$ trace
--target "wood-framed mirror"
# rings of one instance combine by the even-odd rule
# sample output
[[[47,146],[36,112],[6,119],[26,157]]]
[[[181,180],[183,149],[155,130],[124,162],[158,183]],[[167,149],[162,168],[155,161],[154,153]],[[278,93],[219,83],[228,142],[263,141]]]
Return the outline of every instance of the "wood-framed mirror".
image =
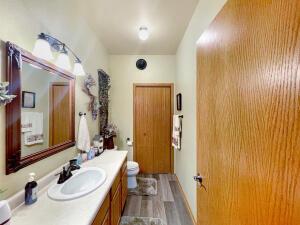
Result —
[[[9,94],[16,95],[16,97],[10,104],[6,105],[6,174],[12,173],[31,164],[64,150],[75,145],[75,78],[72,73],[59,68],[52,63],[36,57],[29,52],[12,43],[6,42],[7,62],[7,77]]]

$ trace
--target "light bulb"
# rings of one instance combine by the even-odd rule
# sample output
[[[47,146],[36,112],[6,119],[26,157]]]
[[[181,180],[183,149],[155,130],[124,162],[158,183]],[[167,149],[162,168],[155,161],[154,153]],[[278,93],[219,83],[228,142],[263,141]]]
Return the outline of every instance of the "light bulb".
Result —
[[[139,32],[139,38],[144,41],[148,39],[149,37],[149,31],[147,27],[140,27]]]
[[[84,76],[85,74],[85,72],[81,63],[79,62],[81,61],[76,60],[74,64],[73,74],[76,76]]]
[[[67,54],[67,52],[63,51],[61,52],[60,52],[57,59],[55,63],[56,65],[57,66],[68,71],[72,70],[71,69],[71,66],[69,58]]]
[[[41,58],[45,60],[52,60],[54,58],[52,52],[51,53],[51,48],[49,42],[44,39],[43,39],[39,37],[36,41],[35,44],[32,54],[37,57]]]

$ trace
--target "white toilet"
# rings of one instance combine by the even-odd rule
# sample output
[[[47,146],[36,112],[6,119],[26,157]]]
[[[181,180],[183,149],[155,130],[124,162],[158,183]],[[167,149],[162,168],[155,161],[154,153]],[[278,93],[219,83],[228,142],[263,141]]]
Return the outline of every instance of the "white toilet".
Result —
[[[128,187],[129,189],[133,189],[137,187],[137,181],[136,177],[139,172],[139,164],[137,162],[129,161],[127,163],[127,169],[128,183]]]

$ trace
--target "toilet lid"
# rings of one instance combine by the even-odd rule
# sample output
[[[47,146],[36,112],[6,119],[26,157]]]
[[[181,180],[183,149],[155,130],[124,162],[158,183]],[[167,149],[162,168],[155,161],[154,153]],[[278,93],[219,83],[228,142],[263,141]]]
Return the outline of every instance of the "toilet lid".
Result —
[[[130,170],[134,170],[139,167],[138,163],[132,161],[128,161],[127,164],[127,169]]]

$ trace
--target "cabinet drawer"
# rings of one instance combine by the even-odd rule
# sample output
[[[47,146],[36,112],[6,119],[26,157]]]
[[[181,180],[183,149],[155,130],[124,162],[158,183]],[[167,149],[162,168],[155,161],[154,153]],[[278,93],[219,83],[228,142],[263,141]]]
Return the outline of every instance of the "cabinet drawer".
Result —
[[[106,215],[110,208],[110,197],[108,193],[104,201],[93,222],[92,225],[101,225],[106,217]]]

